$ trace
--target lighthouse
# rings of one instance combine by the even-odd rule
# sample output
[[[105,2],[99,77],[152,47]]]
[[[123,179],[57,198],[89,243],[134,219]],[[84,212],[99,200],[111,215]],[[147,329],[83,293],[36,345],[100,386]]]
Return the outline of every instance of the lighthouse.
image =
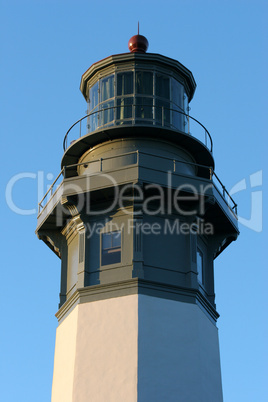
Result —
[[[36,234],[61,260],[61,278],[53,376],[52,402],[184,401],[189,402],[222,402],[222,390],[217,319],[219,315],[216,309],[214,283],[214,260],[238,237],[237,206],[217,175],[213,155],[213,137],[201,122],[189,115],[189,104],[194,95],[196,84],[192,73],[178,61],[162,55],[148,52],[148,40],[138,33],[129,40],[129,52],[110,56],[93,64],[82,76],[80,88],[87,104],[87,114],[74,123],[63,139],[64,150],[59,175],[39,204]]]

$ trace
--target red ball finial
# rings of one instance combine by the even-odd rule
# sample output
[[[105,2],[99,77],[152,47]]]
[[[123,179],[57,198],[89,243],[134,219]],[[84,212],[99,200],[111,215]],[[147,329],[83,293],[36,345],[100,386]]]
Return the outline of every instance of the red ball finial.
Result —
[[[131,37],[128,43],[128,47],[131,53],[132,52],[146,53],[147,50],[149,46],[149,43],[145,36],[139,35],[139,22],[138,25],[138,34]]]

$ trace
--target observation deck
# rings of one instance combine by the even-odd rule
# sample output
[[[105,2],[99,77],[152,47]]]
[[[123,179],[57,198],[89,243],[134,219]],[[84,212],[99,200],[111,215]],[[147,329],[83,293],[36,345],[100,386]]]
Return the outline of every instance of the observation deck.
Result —
[[[213,142],[210,134],[203,124],[193,117],[184,112],[162,106],[142,105],[137,105],[133,103],[127,106],[111,106],[107,108],[91,112],[74,123],[67,132],[64,138],[63,144],[64,154],[62,160],[62,167],[78,163],[79,158],[89,147],[93,147],[97,144],[119,138],[142,137],[140,138],[152,137],[155,139],[164,139],[184,148],[195,156],[196,162],[201,165],[206,165],[214,169],[213,148]],[[127,118],[123,119],[117,118],[123,113],[125,108],[128,109]],[[91,130],[91,126],[88,121],[96,121],[95,130]],[[143,113],[151,116],[146,118],[139,117]]]

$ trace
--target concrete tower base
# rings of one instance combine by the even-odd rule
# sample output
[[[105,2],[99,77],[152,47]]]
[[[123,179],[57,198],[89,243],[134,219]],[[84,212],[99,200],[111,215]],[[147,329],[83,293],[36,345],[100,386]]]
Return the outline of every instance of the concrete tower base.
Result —
[[[79,304],[62,320],[57,330],[52,395],[52,402],[117,402],[121,401],[158,402],[168,401],[195,402],[222,402],[222,393],[218,333],[217,328],[207,315],[198,305],[139,294],[125,296]]]

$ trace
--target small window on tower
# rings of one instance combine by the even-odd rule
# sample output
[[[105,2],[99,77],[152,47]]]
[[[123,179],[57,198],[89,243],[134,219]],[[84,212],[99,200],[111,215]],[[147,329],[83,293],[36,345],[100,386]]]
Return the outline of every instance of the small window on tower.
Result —
[[[121,262],[121,231],[115,231],[117,232],[103,233],[102,236],[102,250],[101,263],[102,265],[106,265],[113,264]]]
[[[197,250],[197,270],[198,282],[201,284],[203,284],[203,256],[202,252],[198,249]]]

